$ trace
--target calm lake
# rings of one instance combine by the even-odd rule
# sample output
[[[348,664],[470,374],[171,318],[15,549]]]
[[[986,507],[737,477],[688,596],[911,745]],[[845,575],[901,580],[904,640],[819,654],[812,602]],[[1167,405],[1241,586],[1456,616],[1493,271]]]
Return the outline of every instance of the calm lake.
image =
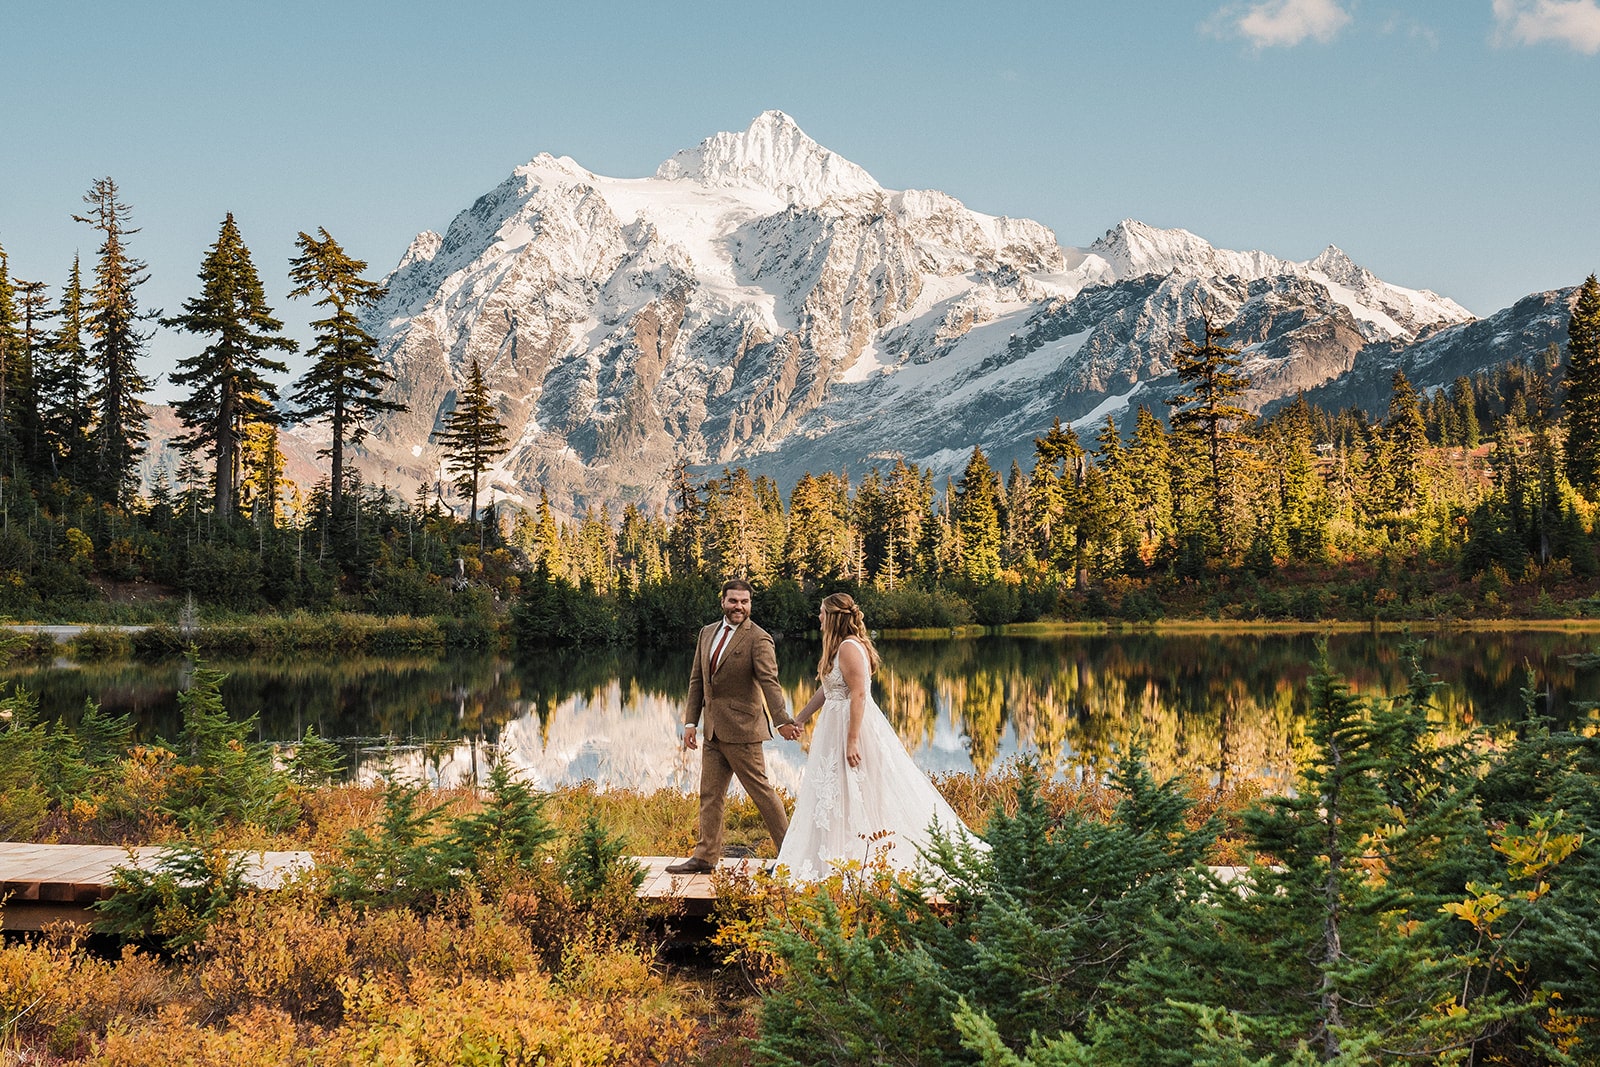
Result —
[[[1316,656],[1316,634],[1231,634],[1002,637],[880,642],[884,665],[874,683],[877,698],[920,765],[930,772],[996,769],[1018,754],[1033,754],[1057,774],[1074,775],[1107,769],[1132,744],[1141,744],[1159,772],[1195,770],[1213,777],[1251,777],[1282,785],[1290,780],[1305,711],[1305,685]],[[259,714],[262,739],[294,740],[308,727],[347,746],[353,772],[366,781],[390,769],[445,785],[473,780],[493,749],[542,787],[592,780],[603,788],[696,788],[698,758],[681,752],[676,734],[688,672],[687,651],[675,655],[599,652],[441,660],[351,659],[225,662],[224,700],[234,715]],[[1440,678],[1435,717],[1451,732],[1520,719],[1530,669],[1542,711],[1566,722],[1579,713],[1578,702],[1600,700],[1600,671],[1581,662],[1600,646],[1600,634],[1575,632],[1469,632],[1430,635],[1422,646],[1422,667]],[[39,694],[43,716],[75,718],[88,698],[135,718],[141,739],[174,735],[179,724],[175,696],[187,679],[185,663],[9,669],[0,678]],[[1408,674],[1398,635],[1364,632],[1327,637],[1332,666],[1358,691],[1378,695],[1403,691]],[[788,640],[779,644],[782,681],[795,706],[805,701],[813,689],[817,645]],[[804,745],[776,740],[767,746],[769,768],[778,786],[798,791]]]

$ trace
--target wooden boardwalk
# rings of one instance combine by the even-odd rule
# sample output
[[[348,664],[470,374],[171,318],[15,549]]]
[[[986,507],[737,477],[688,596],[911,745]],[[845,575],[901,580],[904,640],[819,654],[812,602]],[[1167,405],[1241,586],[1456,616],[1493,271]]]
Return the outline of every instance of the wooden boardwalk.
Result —
[[[712,911],[716,897],[714,874],[672,875],[665,871],[666,866],[680,861],[684,857],[634,856],[634,860],[645,870],[645,876],[637,891],[638,897],[657,900],[683,898],[685,915],[705,916]],[[722,859],[719,869],[730,874],[744,873],[753,876],[773,860],[752,857]]]
[[[38,931],[51,921],[92,922],[91,904],[112,895],[112,869],[135,864],[146,871],[155,868],[163,848],[156,846],[131,847],[0,842],[0,929],[11,931]],[[714,874],[671,875],[664,869],[682,857],[633,856],[646,873],[636,893],[642,898],[658,900],[681,898],[686,915],[703,916],[711,913],[716,899]],[[274,888],[315,865],[312,853],[305,851],[246,852],[245,881],[260,888]],[[754,875],[772,860],[751,857],[723,859],[719,866],[724,873]],[[1247,868],[1212,868],[1228,883],[1244,877]]]
[[[0,930],[38,930],[51,921],[91,922],[90,905],[111,895],[113,868],[133,866],[146,870],[155,869],[163,849],[158,846],[127,847],[0,842]],[[245,879],[249,884],[264,888],[277,887],[313,864],[311,853],[302,851],[264,851],[246,853]]]
[[[0,929],[11,931],[37,931],[52,921],[92,922],[91,905],[113,893],[113,868],[134,865],[147,871],[155,868],[163,848],[156,846],[131,847],[0,842]],[[705,915],[711,912],[716,896],[712,874],[683,876],[667,874],[665,868],[682,857],[633,857],[646,872],[638,896],[653,899],[682,898],[687,915]],[[246,882],[261,888],[273,888],[314,865],[312,853],[305,851],[247,852]],[[756,859],[726,859],[720,865],[725,871],[753,873],[768,861]]]

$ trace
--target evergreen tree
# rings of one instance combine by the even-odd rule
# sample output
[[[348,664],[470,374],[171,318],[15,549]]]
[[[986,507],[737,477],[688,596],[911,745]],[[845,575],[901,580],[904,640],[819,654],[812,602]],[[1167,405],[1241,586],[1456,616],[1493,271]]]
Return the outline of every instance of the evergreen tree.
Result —
[[[1029,508],[1039,558],[1051,564],[1059,573],[1082,584],[1087,542],[1085,491],[1088,464],[1086,454],[1074,429],[1057,418],[1045,436],[1035,439],[1035,462],[1030,478]]]
[[[58,326],[46,347],[41,363],[41,420],[54,474],[62,469],[75,470],[86,458],[92,421],[89,380],[87,372],[88,352],[84,344],[84,297],[79,259],[75,256],[68,282],[64,289],[58,313]]]
[[[532,555],[534,564],[551,577],[565,579],[568,569],[560,537],[560,530],[552,515],[547,493],[541,485],[533,537]]]
[[[1165,427],[1147,406],[1141,405],[1136,415],[1134,435],[1128,450],[1127,464],[1128,480],[1140,536],[1140,554],[1144,558],[1169,545],[1176,532],[1173,491],[1173,463],[1171,439]]]
[[[59,314],[49,304],[45,283],[28,281],[14,278],[20,329],[20,357],[9,362],[7,369],[7,380],[0,388],[5,398],[5,425],[11,434],[25,462],[35,470],[45,467],[45,443],[42,431],[39,390],[39,372],[48,343],[43,331],[45,322]]]
[[[239,481],[241,448],[249,425],[277,423],[276,388],[265,374],[286,372],[286,365],[267,356],[268,351],[294,351],[296,343],[281,336],[282,323],[271,315],[259,277],[230,211],[200,269],[201,294],[184,302],[184,314],[162,320],[162,324],[211,339],[203,351],[181,360],[170,381],[191,390],[188,396],[177,401],[174,408],[188,432],[176,442],[186,452],[209,452],[214,459],[214,511],[221,522],[231,522],[237,510],[236,487]]]
[[[1417,673],[1407,694],[1387,702],[1363,701],[1324,669],[1311,681],[1310,754],[1295,795],[1274,797],[1244,818],[1251,845],[1274,863],[1251,869],[1247,892],[1204,877],[1185,894],[1206,904],[1152,925],[1153,945],[1135,965],[1096,1038],[1100,1049],[1141,1064],[1304,1062],[1368,1063],[1407,1060],[1450,1063],[1449,1053],[1489,1041],[1514,1013],[1499,985],[1498,947],[1472,941],[1472,932],[1448,903],[1468,896],[1472,883],[1496,869],[1486,825],[1470,794],[1477,779],[1472,745],[1442,742],[1429,719],[1430,680]],[[1219,1029],[1228,1036],[1228,1055],[1216,1060]]]
[[[706,507],[700,496],[700,487],[695,484],[684,461],[679,460],[667,472],[669,484],[669,500],[676,505],[676,518],[669,543],[669,563],[674,574],[684,577],[700,574],[704,567],[706,558]]]
[[[1463,376],[1456,379],[1453,396],[1459,428],[1459,443],[1468,450],[1476,449],[1481,442],[1481,429],[1477,411],[1477,399],[1470,379]]]
[[[10,273],[8,256],[0,245],[0,419],[5,419],[8,414],[5,391],[12,376],[12,367],[21,359],[22,341],[16,287]],[[0,432],[9,429],[6,425],[0,427]]]
[[[1095,465],[1103,475],[1107,526],[1107,537],[1103,547],[1101,565],[1106,573],[1125,572],[1136,569],[1138,558],[1139,526],[1136,497],[1131,475],[1132,454],[1125,445],[1115,416],[1109,416],[1096,438]]]
[[[1034,562],[1028,531],[1029,522],[1028,513],[1029,480],[1022,470],[1018,461],[1014,459],[1006,480],[1004,493],[1005,507],[1005,521],[1003,535],[1003,560],[1007,565],[1032,569]]]
[[[480,811],[453,819],[445,846],[458,854],[457,866],[493,876],[501,876],[518,869],[527,870],[537,866],[547,846],[560,836],[544,811],[547,797],[513,775],[507,761],[502,757],[496,759],[490,768],[484,805]]]
[[[352,258],[325,229],[319,229],[317,238],[301,231],[296,243],[302,254],[291,260],[290,280],[296,285],[289,295],[295,298],[319,295],[316,306],[330,311],[326,317],[313,321],[317,340],[311,349],[312,365],[296,383],[292,398],[302,418],[328,420],[331,442],[324,454],[331,460],[330,503],[334,516],[340,515],[344,478],[344,446],[364,440],[370,420],[385,411],[403,411],[405,405],[382,398],[383,388],[395,379],[377,360],[377,341],[361,327],[361,312],[377,303],[385,291],[381,284],[362,277],[367,262]]]
[[[846,574],[859,570],[858,581],[869,576],[889,588],[905,578],[903,562],[893,556],[893,524],[890,517],[891,501],[881,472],[874,466],[860,483],[849,505],[850,541],[846,555]]]
[[[436,435],[445,451],[448,467],[457,474],[452,483],[459,494],[470,499],[469,521],[479,524],[481,545],[482,529],[478,516],[477,504],[481,478],[495,460],[509,451],[509,439],[505,427],[500,423],[478,360],[474,358],[464,387],[458,392],[454,408],[445,417],[445,428]]]
[[[1570,316],[1568,328],[1568,360],[1565,371],[1567,429],[1565,454],[1568,478],[1575,487],[1593,500],[1600,492],[1600,283],[1592,273],[1583,284]]]
[[[1388,504],[1392,511],[1405,512],[1413,510],[1422,502],[1426,494],[1423,478],[1423,459],[1427,444],[1425,424],[1421,412],[1419,395],[1402,370],[1395,370],[1392,380],[1392,394],[1384,426],[1389,447],[1387,452],[1389,489],[1391,494]]]
[[[1320,561],[1325,556],[1331,507],[1326,488],[1319,471],[1313,444],[1313,420],[1310,407],[1302,392],[1295,402],[1276,417],[1266,436],[1267,470],[1276,487],[1272,523],[1283,532],[1281,548],[1289,557],[1302,562]]]
[[[85,321],[91,336],[92,399],[95,421],[92,431],[94,462],[87,477],[91,488],[104,499],[123,504],[134,484],[137,464],[147,439],[145,405],[142,399],[150,385],[137,366],[147,336],[138,331],[137,288],[148,279],[146,264],[128,254],[124,238],[139,231],[127,225],[132,209],[120,199],[115,182],[109,177],[96,180],[83,199],[92,211],[73,218],[90,225],[102,235]]]
[[[1226,546],[1226,514],[1230,467],[1239,444],[1239,430],[1251,417],[1249,411],[1230,402],[1244,393],[1251,384],[1250,378],[1236,370],[1242,363],[1239,348],[1222,344],[1230,335],[1228,330],[1212,323],[1209,315],[1202,315],[1203,341],[1198,344],[1186,335],[1173,358],[1173,366],[1184,385],[1184,390],[1166,401],[1173,409],[1170,419],[1175,437],[1205,454],[1205,503],[1210,513],[1213,538],[1219,550]]]
[[[820,480],[808,471],[800,478],[790,496],[787,544],[784,551],[784,573],[803,584],[835,582],[844,577],[849,566],[850,530],[847,518],[848,499],[839,490],[833,475],[827,473]]]
[[[924,552],[934,496],[932,473],[898,458],[884,485],[885,525],[885,571],[891,589],[897,579],[909,579],[919,573],[932,573],[933,561]]]
[[[955,492],[954,523],[958,544],[957,574],[966,580],[976,584],[988,584],[998,579],[1000,572],[1001,519],[999,481],[980,446],[975,447]]]
[[[240,447],[242,477],[240,484],[240,505],[251,513],[258,525],[267,529],[276,529],[279,506],[285,495],[285,482],[283,474],[284,458],[278,443],[278,427],[271,421],[254,421],[246,424]]]

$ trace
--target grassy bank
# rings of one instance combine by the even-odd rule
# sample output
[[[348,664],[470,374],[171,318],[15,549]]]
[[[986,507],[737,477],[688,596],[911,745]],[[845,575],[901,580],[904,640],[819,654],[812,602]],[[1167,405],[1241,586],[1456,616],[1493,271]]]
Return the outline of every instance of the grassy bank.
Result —
[[[508,636],[502,620],[494,616],[382,616],[340,612],[298,612],[286,615],[254,615],[222,618],[195,623],[160,622],[136,626],[89,625],[79,633],[63,640],[43,632],[19,632],[12,634],[11,658],[35,662],[59,655],[80,663],[128,659],[161,660],[196,650],[203,656],[221,659],[282,656],[300,654],[392,656],[441,653],[461,649],[490,650],[504,648]]]

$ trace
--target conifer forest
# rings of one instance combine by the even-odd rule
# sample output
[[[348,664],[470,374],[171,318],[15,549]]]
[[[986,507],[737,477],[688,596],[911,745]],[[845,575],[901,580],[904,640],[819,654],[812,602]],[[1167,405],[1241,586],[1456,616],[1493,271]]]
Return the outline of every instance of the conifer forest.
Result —
[[[803,602],[816,589],[856,589],[881,627],[992,625],[1041,619],[1447,619],[1585,615],[1595,604],[1594,504],[1600,481],[1600,288],[1588,278],[1571,315],[1568,344],[1472,374],[1424,394],[1397,371],[1386,411],[1324,411],[1300,398],[1259,417],[1238,404],[1250,381],[1225,329],[1199,320],[1171,359],[1182,386],[1160,404],[1094,427],[1039,426],[1033,453],[1000,470],[976,447],[960,476],[943,478],[902,459],[866,470],[808,472],[790,487],[745,468],[673,467],[664,512],[631,505],[558,517],[542,497],[520,507],[485,495],[483,474],[510,444],[476,366],[437,435],[451,480],[411,501],[364,477],[352,458],[375,414],[403,405],[360,317],[383,290],[328,232],[300,233],[288,272],[292,296],[314,308],[308,370],[285,382],[283,313],[267,305],[259,269],[230,214],[198,269],[194,295],[160,324],[183,334],[189,351],[173,374],[183,463],[141,479],[151,384],[141,359],[153,325],[138,296],[146,277],[131,209],[110,178],[95,181],[77,218],[100,243],[92,262],[23,267],[30,278],[60,273],[60,283],[29,280],[0,252],[0,610],[28,618],[128,619],[127,589],[157,612],[179,601],[228,611],[357,610],[383,614],[456,614],[515,606],[523,640],[651,640],[682,590],[745,576],[762,591],[764,615],[778,630],[810,624]],[[278,434],[289,420],[320,420],[329,430],[325,474],[310,486],[285,479]]]

